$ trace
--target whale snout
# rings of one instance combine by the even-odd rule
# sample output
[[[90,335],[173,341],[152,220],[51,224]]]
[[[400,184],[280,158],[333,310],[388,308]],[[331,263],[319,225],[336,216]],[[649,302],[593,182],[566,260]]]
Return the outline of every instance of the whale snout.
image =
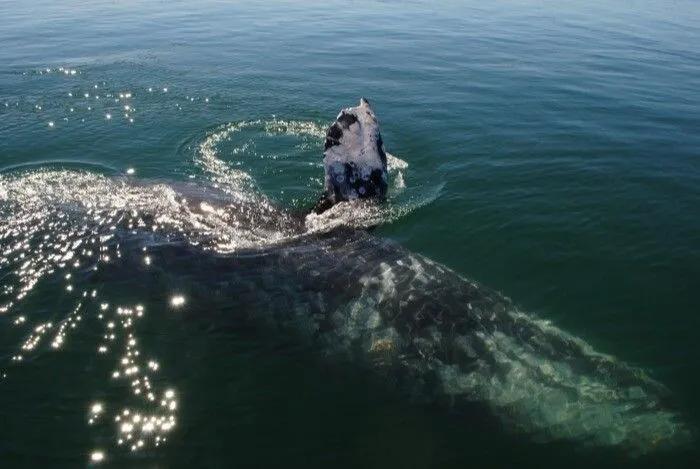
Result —
[[[358,106],[342,109],[335,120],[327,129],[324,147],[324,194],[313,210],[319,214],[339,202],[360,199],[385,197],[388,189],[387,159],[377,119],[367,98],[361,97]]]

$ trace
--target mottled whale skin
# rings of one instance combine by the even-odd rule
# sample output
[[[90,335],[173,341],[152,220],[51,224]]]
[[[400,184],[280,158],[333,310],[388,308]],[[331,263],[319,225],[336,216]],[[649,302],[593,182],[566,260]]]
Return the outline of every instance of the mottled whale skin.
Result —
[[[633,456],[685,444],[691,437],[668,390],[641,370],[593,350],[589,344],[544,321],[525,314],[507,297],[391,241],[360,230],[341,229],[328,233],[305,236],[281,246],[223,256],[204,253],[187,244],[167,244],[148,251],[157,269],[146,269],[137,250],[127,270],[161,278],[189,276],[193,284],[183,288],[194,303],[210,305],[211,316],[197,319],[221,327],[255,326],[300,344],[334,363],[371,370],[379,380],[414,402],[437,404],[464,418],[467,426],[475,404],[484,407],[507,431],[529,435],[538,441],[573,441],[586,446],[613,447]],[[244,311],[243,315],[230,315],[231,311]]]
[[[202,312],[194,319],[218,327],[246,327],[275,332],[291,341],[308,347],[329,362],[366,369],[411,400],[438,404],[464,418],[465,425],[472,425],[469,414],[477,405],[506,430],[531,436],[540,441],[569,441],[585,446],[611,447],[635,455],[688,444],[696,433],[685,423],[668,389],[641,370],[595,350],[590,345],[545,321],[523,312],[507,297],[390,240],[348,227],[324,232],[306,232],[297,217],[284,210],[243,197],[227,199],[223,194],[209,197],[207,191],[158,184],[157,191],[142,182],[70,173],[36,174],[0,184],[0,210],[39,225],[68,227],[56,248],[60,253],[81,240],[89,255],[118,252],[92,275],[134,279],[147,291],[157,291],[156,284],[180,285],[180,289]],[[320,213],[337,204],[358,204],[354,199],[383,197],[386,192],[386,158],[376,117],[365,99],[357,107],[343,110],[328,131],[324,153],[325,192],[313,211]],[[253,233],[252,240],[264,239],[267,232],[255,229],[277,223],[289,234],[278,241],[225,250],[210,248],[205,235],[186,235],[190,227],[201,234],[228,225],[238,237]],[[15,244],[26,250],[45,238],[37,236],[21,241],[22,230],[14,230],[0,246]],[[120,194],[113,204],[103,196],[106,192]],[[52,200],[59,193],[60,205]]]
[[[336,119],[327,130],[324,146],[324,193],[312,211],[320,214],[338,202],[372,198],[381,199],[386,195],[388,188],[387,159],[377,119],[369,103],[365,98],[361,98],[359,105],[341,110]]]

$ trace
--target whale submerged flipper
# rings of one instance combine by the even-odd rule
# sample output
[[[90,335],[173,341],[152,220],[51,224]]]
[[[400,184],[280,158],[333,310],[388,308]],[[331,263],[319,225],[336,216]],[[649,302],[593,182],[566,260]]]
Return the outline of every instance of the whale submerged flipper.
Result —
[[[369,103],[365,98],[361,98],[359,105],[341,110],[336,119],[327,131],[324,147],[324,193],[312,211],[319,214],[338,202],[369,198],[383,198],[387,191],[387,159],[382,140],[377,119]]]

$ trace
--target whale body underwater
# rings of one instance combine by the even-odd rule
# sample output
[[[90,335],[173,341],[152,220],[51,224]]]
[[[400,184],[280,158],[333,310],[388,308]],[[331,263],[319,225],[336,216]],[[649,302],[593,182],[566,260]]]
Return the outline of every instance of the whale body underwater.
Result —
[[[222,327],[246,326],[268,331],[309,348],[329,362],[366,369],[410,401],[436,403],[455,414],[466,413],[478,406],[508,432],[528,435],[537,441],[567,441],[585,446],[618,448],[635,455],[688,444],[695,437],[668,389],[636,367],[594,350],[589,344],[546,321],[521,311],[510,299],[446,267],[352,223],[330,224],[328,229],[318,229],[321,220],[336,220],[379,207],[388,190],[387,159],[376,116],[364,98],[358,106],[344,109],[328,129],[324,145],[324,193],[309,213],[297,213],[277,207],[266,199],[184,183],[168,183],[105,176],[89,172],[48,168],[0,175],[0,213],[6,222],[1,234],[2,264],[6,287],[0,298],[4,314],[12,311],[37,283],[72,268],[72,280],[99,284],[102,277],[130,275],[145,283],[187,278],[182,294],[193,302],[217,302],[203,321]]]

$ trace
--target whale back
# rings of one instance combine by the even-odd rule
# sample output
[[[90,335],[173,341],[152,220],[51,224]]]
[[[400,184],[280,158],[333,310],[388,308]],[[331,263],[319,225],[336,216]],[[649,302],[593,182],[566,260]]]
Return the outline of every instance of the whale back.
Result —
[[[327,232],[299,234],[283,212],[264,206],[263,201],[182,184],[156,184],[65,170],[43,170],[0,176],[0,254],[0,317],[12,318],[32,307],[31,290],[52,292],[55,285],[65,287],[56,310],[45,310],[65,325],[75,324],[79,316],[99,318],[110,304],[136,304],[153,299],[152,307],[160,313],[169,312],[179,297],[189,305],[178,313],[192,327],[223,328],[253,336],[253,341],[301,347],[331,363],[371,371],[377,380],[412,401],[438,404],[464,418],[465,425],[474,427],[474,411],[488,416],[486,424],[500,423],[507,432],[529,435],[539,441],[569,441],[591,446],[616,447],[633,456],[695,442],[696,430],[682,418],[682,410],[668,390],[641,370],[594,350],[589,344],[534,316],[523,313],[506,297],[395,243],[360,230],[341,228]],[[94,325],[106,333],[82,334],[98,342],[121,329],[123,335],[147,332],[126,322],[114,330],[108,325],[131,320],[112,306],[108,317]],[[29,358],[40,337],[55,332],[34,321],[32,340],[21,338],[16,356]],[[74,340],[59,332],[60,341]]]
[[[324,148],[324,170],[325,174],[324,193],[314,211],[319,214],[337,202],[369,198],[384,197],[387,191],[387,158],[379,128],[379,123],[369,103],[365,98],[361,98],[359,105],[341,110],[336,119],[327,130]]]

